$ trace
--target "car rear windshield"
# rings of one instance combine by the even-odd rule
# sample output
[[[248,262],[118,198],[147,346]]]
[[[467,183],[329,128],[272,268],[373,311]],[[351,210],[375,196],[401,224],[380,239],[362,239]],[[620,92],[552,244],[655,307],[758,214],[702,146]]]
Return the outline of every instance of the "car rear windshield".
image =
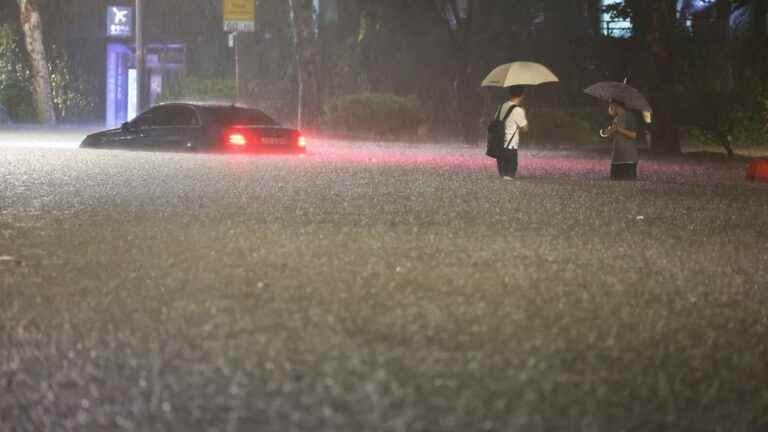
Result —
[[[261,111],[256,109],[249,109],[233,107],[217,107],[211,109],[216,122],[223,126],[234,126],[238,125],[257,126],[278,126],[279,124],[273,119]]]

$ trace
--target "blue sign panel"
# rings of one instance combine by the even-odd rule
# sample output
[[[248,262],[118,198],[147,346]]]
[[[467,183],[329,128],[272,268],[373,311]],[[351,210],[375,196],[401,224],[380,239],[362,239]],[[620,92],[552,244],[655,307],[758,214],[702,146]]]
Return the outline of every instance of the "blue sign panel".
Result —
[[[115,126],[127,120],[128,115],[129,81],[128,77],[132,54],[128,47],[120,43],[109,43],[107,47],[106,106],[106,124],[109,126]]]
[[[120,6],[110,6],[107,10],[107,36],[117,38],[127,38],[133,36],[133,8]]]

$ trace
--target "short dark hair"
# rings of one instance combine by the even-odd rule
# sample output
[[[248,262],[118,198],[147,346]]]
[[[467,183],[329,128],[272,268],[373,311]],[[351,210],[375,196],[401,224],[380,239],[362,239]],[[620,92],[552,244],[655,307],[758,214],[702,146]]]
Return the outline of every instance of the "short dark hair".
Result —
[[[516,86],[512,86],[508,87],[508,92],[510,97],[516,98],[521,97],[524,95],[525,91],[525,86],[519,85],[514,85]]]
[[[623,109],[627,109],[626,105],[623,101],[616,99],[611,99],[610,102],[611,103],[619,106],[623,108]]]

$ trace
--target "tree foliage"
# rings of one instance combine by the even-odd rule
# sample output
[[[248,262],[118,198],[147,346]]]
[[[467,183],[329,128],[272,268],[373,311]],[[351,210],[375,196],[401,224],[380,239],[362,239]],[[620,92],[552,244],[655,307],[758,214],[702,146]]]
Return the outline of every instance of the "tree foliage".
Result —
[[[5,106],[11,118],[19,122],[31,122],[37,120],[34,97],[33,77],[29,60],[22,47],[20,31],[16,26],[7,23],[0,25],[0,105]],[[84,120],[93,114],[95,102],[88,97],[82,75],[79,76],[77,67],[71,63],[65,50],[51,45],[48,66],[51,88],[51,99],[57,118],[64,120]]]
[[[694,3],[686,0],[679,8],[676,0],[627,0],[624,4],[611,6],[608,10],[613,14],[633,20],[634,33],[629,48],[634,55],[646,57],[650,68],[638,68],[639,73],[633,76],[634,83],[648,92],[655,110],[654,143],[658,152],[680,152],[680,127],[693,128],[711,140],[720,144],[730,155],[734,154],[733,145],[755,143],[756,137],[765,131],[764,101],[768,70],[765,59],[765,44],[764,17],[759,11],[765,4],[760,0],[717,0],[705,10],[694,15]],[[751,10],[755,24],[746,32],[738,33],[733,30],[732,15],[737,10]]]
[[[322,124],[333,131],[343,131],[344,133],[396,138],[405,137],[411,138],[415,136],[422,121],[423,112],[420,102],[414,97],[405,98],[390,94],[361,93],[341,96],[332,99],[324,105],[324,114],[321,120]]]
[[[691,1],[663,0],[629,0],[610,8],[614,14],[631,19],[635,32],[627,41],[600,36],[598,23],[601,11],[596,0],[321,0],[317,11],[312,0],[257,0],[257,32],[240,36],[244,101],[263,107],[289,123],[296,120],[299,104],[306,125],[317,125],[328,118],[323,108],[367,93],[420,101],[421,121],[431,130],[455,134],[468,142],[476,142],[503,92],[479,88],[482,77],[496,65],[517,60],[543,61],[562,79],[560,85],[533,89],[529,102],[532,112],[572,111],[556,118],[581,118],[584,108],[599,106],[581,93],[583,88],[598,80],[621,80],[625,78],[648,95],[655,107],[654,144],[659,152],[678,152],[681,133],[689,126],[697,127],[727,147],[746,140],[743,130],[759,130],[767,70],[750,51],[765,46],[765,3],[758,0],[718,0],[708,13],[706,31],[692,31],[688,26],[695,4]],[[104,90],[95,84],[103,80],[103,47],[96,41],[103,31],[103,16],[108,0],[61,1],[37,0],[45,27],[46,43],[56,75],[52,79],[55,93],[64,87],[85,94],[80,106],[97,106]],[[189,73],[194,76],[227,81],[233,76],[232,53],[222,29],[220,0],[159,0],[148,2],[145,26],[148,41],[181,42],[187,45]],[[733,35],[726,19],[732,11],[752,4],[754,8],[751,34]],[[62,68],[67,69],[70,77],[85,77],[74,84],[63,85]],[[16,0],[0,0],[0,11],[13,10]],[[56,106],[71,105],[73,98],[56,96]],[[704,109],[713,98],[719,101],[715,109]],[[583,135],[584,128],[574,126],[573,135]],[[581,124],[560,119],[557,124]]]
[[[34,108],[31,90],[28,84],[30,77],[28,64],[25,64],[18,33],[10,24],[2,24],[0,28],[0,104],[6,109],[9,116],[17,121],[30,121],[34,119]]]

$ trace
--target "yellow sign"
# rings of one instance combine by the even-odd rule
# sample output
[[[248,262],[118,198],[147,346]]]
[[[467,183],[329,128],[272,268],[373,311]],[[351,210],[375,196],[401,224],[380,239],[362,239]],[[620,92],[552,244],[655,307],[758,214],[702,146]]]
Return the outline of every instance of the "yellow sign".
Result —
[[[223,10],[224,28],[225,32],[250,32],[255,31],[255,0],[223,0]]]

